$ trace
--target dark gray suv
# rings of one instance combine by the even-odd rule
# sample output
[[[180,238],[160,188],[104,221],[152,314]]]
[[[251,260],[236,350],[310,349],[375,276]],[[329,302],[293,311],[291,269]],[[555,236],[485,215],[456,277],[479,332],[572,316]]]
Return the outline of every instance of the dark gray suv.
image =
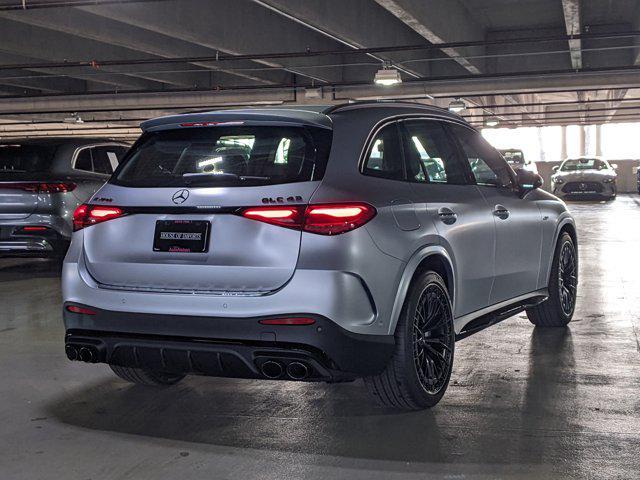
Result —
[[[88,199],[111,175],[128,148],[125,144],[98,138],[49,138],[0,141],[0,256],[28,256],[63,257],[69,244],[72,231],[72,214],[77,206]]]

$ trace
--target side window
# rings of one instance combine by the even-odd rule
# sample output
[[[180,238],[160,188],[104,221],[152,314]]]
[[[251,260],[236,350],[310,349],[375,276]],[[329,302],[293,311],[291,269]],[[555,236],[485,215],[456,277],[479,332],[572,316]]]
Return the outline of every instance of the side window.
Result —
[[[91,154],[90,148],[83,148],[78,154],[75,161],[74,167],[76,170],[80,170],[89,172],[93,172]]]
[[[391,123],[380,130],[372,141],[366,156],[363,172],[368,175],[397,180],[404,180],[404,170],[402,154],[398,130],[396,123]]]
[[[514,184],[512,176],[510,172],[510,168],[504,159],[483,139],[479,133],[465,127],[452,124],[451,128],[459,140],[465,156],[478,185],[512,188]]]
[[[123,147],[115,146],[100,146],[92,148],[93,166],[95,173],[111,175],[117,166],[124,153],[123,151]]]
[[[454,184],[466,184],[464,169],[458,158],[454,142],[440,123],[435,121],[421,120],[410,120],[401,123],[404,133],[404,150],[407,167],[407,176],[410,181],[431,183]]]

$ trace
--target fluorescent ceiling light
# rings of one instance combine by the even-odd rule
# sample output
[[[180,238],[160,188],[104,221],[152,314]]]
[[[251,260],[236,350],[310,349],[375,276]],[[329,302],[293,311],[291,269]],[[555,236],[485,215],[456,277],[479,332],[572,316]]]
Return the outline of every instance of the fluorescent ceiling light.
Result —
[[[310,99],[322,98],[322,90],[319,88],[305,88],[304,92],[305,94],[305,98]]]
[[[84,122],[81,117],[77,113],[73,113],[70,117],[64,118],[63,121],[64,123],[77,124],[83,124]]]
[[[388,86],[399,84],[402,82],[399,72],[393,68],[384,68],[377,71],[374,78],[374,82],[379,85]]]
[[[457,99],[452,101],[449,105],[448,109],[452,112],[457,113],[466,109],[466,105],[465,102],[459,99]]]
[[[485,125],[488,127],[494,127],[498,125],[499,123],[497,119],[490,119],[486,121]]]

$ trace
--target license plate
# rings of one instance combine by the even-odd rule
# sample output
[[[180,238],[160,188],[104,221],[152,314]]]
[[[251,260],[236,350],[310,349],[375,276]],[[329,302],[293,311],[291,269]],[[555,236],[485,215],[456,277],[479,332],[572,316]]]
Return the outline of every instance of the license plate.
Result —
[[[157,220],[156,224],[154,238],[153,251],[160,252],[191,253],[202,253],[208,251],[208,240],[210,229],[210,221],[182,220]]]

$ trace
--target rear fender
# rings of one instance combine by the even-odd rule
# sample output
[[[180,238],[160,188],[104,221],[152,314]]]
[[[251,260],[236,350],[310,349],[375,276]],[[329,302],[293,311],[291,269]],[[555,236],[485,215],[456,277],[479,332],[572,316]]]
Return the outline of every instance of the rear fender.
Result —
[[[397,289],[397,293],[394,301],[388,333],[392,335],[394,334],[413,276],[421,263],[430,256],[437,255],[444,259],[447,265],[449,276],[448,280],[450,285],[454,286],[452,295],[450,291],[450,298],[452,305],[455,305],[455,296],[457,292],[454,262],[448,251],[442,245],[431,245],[422,248],[413,254],[407,263]]]
[[[547,260],[546,267],[546,277],[547,281],[546,286],[550,285],[549,284],[551,271],[552,267],[553,257],[555,252],[556,244],[559,238],[560,233],[565,226],[569,225],[573,228],[573,232],[575,236],[576,244],[575,243],[576,252],[578,252],[577,235],[577,231],[573,217],[567,212],[564,212],[559,218],[556,227],[553,238],[553,247],[551,251],[552,253]]]

